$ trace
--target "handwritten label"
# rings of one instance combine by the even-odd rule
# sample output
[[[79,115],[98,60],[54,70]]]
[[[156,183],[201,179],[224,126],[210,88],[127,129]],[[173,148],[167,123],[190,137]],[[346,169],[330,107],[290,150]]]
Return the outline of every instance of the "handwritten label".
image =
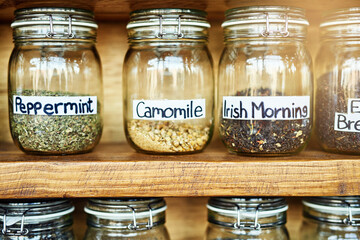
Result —
[[[56,97],[50,96],[22,96],[15,95],[13,98],[13,114],[34,115],[46,115],[50,116],[67,115],[86,115],[97,114],[97,96],[83,96],[79,97],[71,96],[60,96]]]
[[[336,112],[335,114],[334,125],[334,130],[336,131],[351,132],[360,132],[360,99],[349,98],[348,101],[347,113],[340,113]]]
[[[133,100],[133,119],[152,120],[177,120],[196,119],[205,118],[205,99],[195,99],[191,100]]]
[[[251,120],[285,120],[306,119],[310,117],[310,96],[263,96],[259,97],[245,96],[223,96],[223,111],[222,115],[224,119]]]

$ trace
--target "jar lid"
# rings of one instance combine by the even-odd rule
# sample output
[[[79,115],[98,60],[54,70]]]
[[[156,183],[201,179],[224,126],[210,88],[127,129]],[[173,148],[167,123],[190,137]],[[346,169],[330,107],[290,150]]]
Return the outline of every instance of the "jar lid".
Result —
[[[252,36],[271,37],[286,37],[298,35],[302,37],[303,27],[307,27],[309,24],[305,17],[305,11],[301,8],[286,6],[251,6],[249,7],[241,7],[227,10],[225,14],[225,20],[222,25],[223,28],[236,28],[237,34],[236,32],[235,37],[247,36],[254,37]]]
[[[308,210],[304,211],[304,216],[312,218],[324,222],[345,224],[350,225],[356,226],[360,226],[360,197],[352,196],[348,197],[320,197],[306,198],[303,202],[304,207],[308,208]]]
[[[156,38],[164,39],[181,38],[204,38],[204,36],[196,36],[193,32],[197,33],[197,35],[205,35],[200,33],[205,29],[210,28],[210,24],[206,19],[207,14],[204,11],[192,9],[175,9],[165,8],[163,9],[147,9],[134,11],[130,13],[130,20],[126,27],[128,30],[141,31],[141,28],[150,28],[156,27],[155,33],[154,31],[148,29],[144,29],[141,35],[129,34],[129,39]]]
[[[356,24],[360,24],[360,7],[355,7],[353,8],[339,9],[331,11],[326,13],[320,26],[322,28],[333,26],[342,25]]]
[[[90,11],[81,9],[65,8],[43,8],[30,8],[20,9],[15,11],[15,19],[11,25],[14,30],[14,39],[23,38],[52,38],[56,39],[61,38],[68,38],[72,39],[85,38],[89,35],[95,35],[97,34],[90,29],[96,30],[98,27],[94,19],[94,14]],[[30,30],[24,29],[24,32],[20,31],[23,28],[28,28]]]
[[[4,228],[2,233],[6,235],[24,235],[30,231],[30,229],[25,229],[24,226],[31,224],[37,224],[54,220],[58,219],[73,212],[75,208],[70,201],[66,200],[36,200],[0,200],[0,220],[3,224]],[[21,231],[17,228],[13,228],[14,225],[21,225]]]
[[[209,217],[209,222],[226,226],[238,228],[243,228],[258,229],[261,227],[271,227],[271,226],[284,224],[286,222],[286,218],[280,217],[279,221],[271,222],[262,222],[260,218],[266,218],[280,215],[284,213],[288,210],[288,206],[284,198],[252,198],[210,198],[207,208],[211,211],[216,212],[217,214],[231,218],[236,218],[237,220],[235,223],[231,222],[220,222],[219,220],[213,219],[213,216]],[[253,223],[243,223],[244,219],[254,219]]]

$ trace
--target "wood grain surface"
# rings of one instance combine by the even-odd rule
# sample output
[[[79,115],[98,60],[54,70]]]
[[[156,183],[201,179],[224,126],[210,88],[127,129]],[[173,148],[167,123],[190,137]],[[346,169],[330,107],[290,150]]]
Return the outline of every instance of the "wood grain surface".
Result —
[[[360,162],[356,156],[348,156],[325,153],[315,149],[308,149],[300,154],[294,156],[266,158],[262,157],[248,157],[232,155],[227,152],[221,143],[216,142],[201,154],[175,156],[171,155],[146,155],[134,152],[127,144],[100,144],[93,153],[68,156],[36,156],[24,154],[10,144],[2,144],[0,148],[0,198],[75,197],[109,197],[132,196],[234,196],[238,195],[249,196],[289,196],[360,195]]]

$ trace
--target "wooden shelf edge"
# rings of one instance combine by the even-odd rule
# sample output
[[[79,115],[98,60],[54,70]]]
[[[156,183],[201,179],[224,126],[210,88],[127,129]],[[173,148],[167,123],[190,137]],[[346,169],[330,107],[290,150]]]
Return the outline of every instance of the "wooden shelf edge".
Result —
[[[200,196],[321,196],[344,195],[360,195],[360,162],[356,156],[339,155],[326,153],[316,150],[307,150],[296,156],[265,158],[245,157],[228,154],[220,143],[215,143],[203,153],[190,155],[172,156],[147,155],[136,153],[126,144],[100,144],[93,153],[68,156],[42,156],[26,155],[19,151],[11,144],[0,144],[0,198],[32,198],[73,197],[105,197],[170,196],[177,197]]]

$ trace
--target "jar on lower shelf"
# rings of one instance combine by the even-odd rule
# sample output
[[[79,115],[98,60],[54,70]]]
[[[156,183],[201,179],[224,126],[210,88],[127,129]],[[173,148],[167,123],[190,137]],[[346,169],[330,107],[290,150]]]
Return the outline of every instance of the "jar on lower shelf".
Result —
[[[218,111],[220,119],[219,126],[220,138],[230,152],[239,154],[269,156],[294,154],[301,151],[309,140],[312,127],[312,97],[313,93],[312,78],[312,62],[311,57],[306,47],[307,28],[309,24],[305,17],[305,11],[299,8],[284,6],[250,6],[231,9],[226,12],[226,20],[222,25],[225,37],[225,47],[219,63]]]
[[[322,240],[338,239],[345,240],[360,240],[360,197],[321,197],[313,198],[309,198],[303,201],[303,212],[304,218],[301,229],[301,240],[307,240],[311,239]]]
[[[119,198],[117,199],[90,199],[84,209],[87,214],[87,222],[88,228],[84,240],[108,240],[129,239],[136,240],[140,239],[153,240],[170,240],[165,224],[165,215],[166,205],[163,198]]]
[[[102,76],[100,59],[95,46],[97,27],[92,12],[80,9],[62,8],[28,8],[15,11],[15,20],[12,24],[14,41],[15,46],[10,58],[8,83],[9,105],[9,119],[12,138],[17,146],[26,153],[45,155],[59,155],[83,153],[91,151],[99,142],[102,132]]]
[[[2,229],[0,233],[0,240],[75,240],[75,238],[72,227],[73,222],[72,213],[74,209],[73,205],[67,200],[11,200],[6,201],[1,199],[0,204],[0,214]]]
[[[272,239],[281,240],[289,240],[288,232],[285,226],[286,220],[286,212],[288,208],[284,198],[210,198],[207,206],[208,208],[208,220],[209,224],[207,229],[206,236],[207,240],[247,239],[258,240],[268,240]]]

